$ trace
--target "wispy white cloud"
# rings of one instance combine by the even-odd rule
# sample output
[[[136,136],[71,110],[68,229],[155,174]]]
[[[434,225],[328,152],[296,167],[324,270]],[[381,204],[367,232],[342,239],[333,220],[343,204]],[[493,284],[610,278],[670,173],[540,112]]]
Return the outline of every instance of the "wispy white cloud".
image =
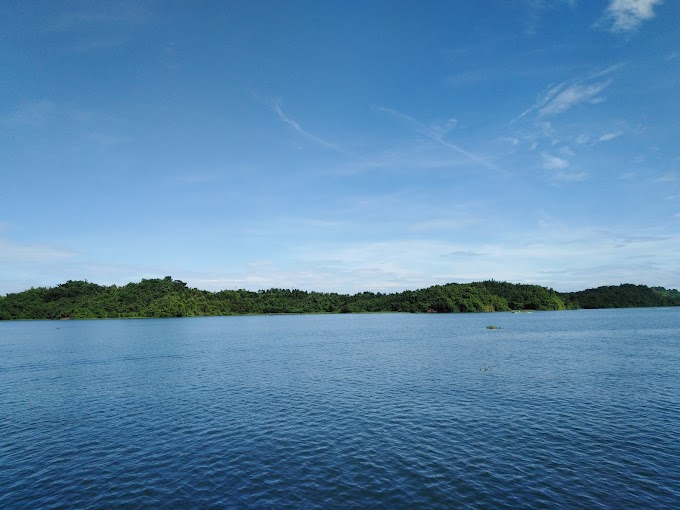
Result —
[[[619,130],[620,131],[608,131],[601,134],[591,133],[584,132],[580,134],[573,139],[574,143],[579,146],[587,145],[588,146],[592,146],[613,140],[623,135],[623,131]]]
[[[106,151],[133,143],[135,139],[120,131],[119,122],[110,115],[99,114],[94,112],[81,110],[71,104],[61,104],[45,99],[24,102],[6,114],[0,114],[0,129],[10,129],[22,134],[29,131],[37,133],[49,132],[81,150],[93,149],[100,151]]]
[[[563,113],[580,104],[586,103],[595,104],[604,100],[599,94],[605,90],[614,81],[607,77],[622,67],[622,64],[617,64],[600,71],[581,77],[564,81],[556,85],[552,85],[540,94],[537,101],[520,115],[520,119],[535,112],[539,117],[551,116]]]
[[[561,156],[566,157],[571,157],[575,156],[575,153],[573,149],[569,146],[563,146],[558,149],[558,152]]]
[[[456,127],[458,124],[458,120],[454,118],[450,118],[445,121],[441,121],[430,123],[429,127],[431,131],[440,137],[443,137]]]
[[[466,250],[457,250],[459,251],[454,251],[450,253],[443,255],[445,257],[478,257],[486,255],[484,253]]]
[[[503,169],[491,162],[487,159],[471,152],[455,144],[444,139],[444,135],[448,132],[437,128],[437,125],[434,127],[426,125],[412,117],[402,112],[389,108],[379,106],[378,110],[389,114],[401,120],[414,127],[416,131],[435,142],[456,152],[464,156],[469,160],[473,162],[489,169],[505,173]]]
[[[337,144],[328,141],[306,130],[295,120],[290,117],[284,112],[280,101],[274,101],[271,106],[274,111],[281,121],[282,121],[302,136],[317,144],[338,152],[345,153]]]
[[[622,135],[622,134],[621,130],[617,132],[609,132],[602,135],[598,138],[599,143],[600,142],[604,142],[612,140]]]
[[[24,263],[35,262],[40,263],[65,260],[77,256],[74,252],[57,248],[53,246],[42,244],[23,243],[9,239],[0,239],[0,262],[7,263]]]
[[[312,217],[286,216],[281,216],[262,222],[254,222],[248,231],[260,235],[272,235],[277,233],[286,232],[298,234],[302,232],[316,232],[320,231],[324,232],[335,231],[346,226],[346,222],[336,219],[327,219]]]
[[[43,99],[26,103],[18,107],[8,115],[0,117],[0,125],[13,126],[21,126],[33,128],[38,128],[44,126],[49,119],[54,116],[57,109],[55,104],[51,101]]]
[[[428,139],[426,143],[400,144],[396,148],[392,148],[373,154],[366,154],[352,159],[335,168],[327,168],[326,173],[337,175],[351,175],[368,172],[411,173],[415,171],[438,171],[468,166],[468,158],[457,153],[453,154],[446,148],[438,144],[434,144]]]
[[[586,180],[588,176],[587,172],[582,171],[578,172],[558,172],[553,175],[553,180],[557,181],[568,182],[580,182]]]
[[[535,34],[539,24],[545,12],[549,9],[565,4],[572,8],[576,6],[576,0],[522,0],[522,2],[517,2],[526,10],[526,17],[524,21],[525,25],[525,34],[530,36]]]
[[[604,227],[578,227],[552,222],[541,223],[535,228],[528,226],[520,233],[514,232],[512,237],[490,236],[484,240],[461,239],[448,241],[395,239],[381,242],[306,245],[299,247],[299,252],[292,257],[309,271],[325,289],[337,282],[346,290],[397,290],[453,281],[460,282],[493,278],[508,281],[540,284],[564,290],[575,290],[593,286],[634,281],[651,285],[676,286],[680,285],[680,273],[673,262],[664,255],[680,248],[680,237],[655,229],[632,229],[628,231],[618,231]],[[650,263],[630,262],[639,256],[648,256]]]
[[[664,2],[664,0],[611,0],[605,12],[605,17],[612,23],[610,30],[614,32],[623,32],[628,33],[636,31],[642,23],[644,21],[651,19],[655,16],[654,8]]]
[[[603,239],[608,239],[618,248],[624,247],[630,245],[645,243],[656,243],[669,240],[672,236],[644,233],[646,234],[636,233],[625,233],[613,231],[605,228],[596,228],[592,230],[596,235],[601,235]]]
[[[442,231],[448,231],[457,230],[469,226],[476,222],[472,218],[466,217],[460,218],[440,218],[423,221],[411,225],[410,230],[417,232]]]
[[[585,145],[586,144],[593,143],[593,137],[585,133],[582,133],[572,139],[573,143],[577,146]]]
[[[245,288],[253,290],[275,287],[336,292],[358,292],[367,290],[388,292],[425,287],[443,283],[493,279],[550,286],[559,290],[576,290],[599,285],[629,282],[680,288],[680,275],[673,254],[680,250],[680,236],[659,227],[629,230],[595,226],[589,227],[575,226],[548,218],[533,226],[529,221],[520,232],[486,231],[482,237],[475,240],[466,235],[445,240],[392,238],[384,241],[351,242],[310,240],[289,246],[284,260],[259,254],[230,271],[207,268],[190,270],[161,263],[152,267],[83,262],[80,256],[53,247],[9,242],[13,256],[22,258],[24,266],[43,268],[35,283],[42,285],[62,283],[58,278],[87,279],[103,284],[119,284],[170,275],[196,287],[211,290]],[[24,290],[25,286],[14,279],[18,265],[14,264],[14,273],[0,271],[0,292]],[[0,243],[0,254],[8,253],[7,244]],[[494,228],[490,223],[480,229]]]
[[[543,116],[559,114],[565,112],[574,106],[581,103],[588,102],[599,101],[598,95],[611,84],[611,79],[592,84],[587,84],[577,83],[560,90],[547,100],[543,106],[539,109],[539,114]]]
[[[545,153],[542,153],[543,164],[543,168],[550,170],[558,170],[565,169],[569,167],[569,162],[562,158]]]
[[[662,183],[669,183],[676,182],[678,179],[678,174],[675,172],[668,172],[664,174],[655,179],[655,182]]]
[[[497,139],[500,141],[509,144],[514,147],[520,144],[520,140],[518,137],[514,136],[502,136]]]

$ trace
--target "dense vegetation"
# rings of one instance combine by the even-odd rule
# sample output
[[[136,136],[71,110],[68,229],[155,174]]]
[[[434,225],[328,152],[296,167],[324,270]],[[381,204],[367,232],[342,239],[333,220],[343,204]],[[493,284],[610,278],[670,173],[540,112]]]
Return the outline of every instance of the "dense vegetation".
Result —
[[[163,279],[147,279],[122,286],[103,286],[85,281],[70,281],[52,288],[36,288],[0,297],[0,319],[38,319],[201,316],[226,315],[296,313],[422,312],[482,312],[520,310],[557,310],[571,308],[598,308],[654,306],[680,306],[680,291],[631,285],[593,289],[572,293],[559,293],[541,286],[489,281],[466,284],[451,284],[433,286],[425,289],[390,294],[366,292],[353,295],[280,289],[261,290],[257,292],[242,290],[211,292],[188,287],[184,282],[167,277]]]
[[[581,308],[616,308],[680,306],[680,292],[676,290],[670,290],[660,287],[649,287],[641,285],[624,284],[617,286],[606,286],[572,293],[565,295]]]

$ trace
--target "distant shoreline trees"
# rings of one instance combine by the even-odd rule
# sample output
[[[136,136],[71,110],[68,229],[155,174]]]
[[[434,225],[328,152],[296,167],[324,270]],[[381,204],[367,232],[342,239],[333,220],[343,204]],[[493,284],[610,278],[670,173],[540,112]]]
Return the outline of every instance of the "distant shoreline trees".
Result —
[[[568,293],[558,293],[552,289],[535,285],[515,284],[491,280],[466,284],[450,283],[413,291],[409,290],[391,294],[364,292],[352,295],[283,289],[273,289],[257,291],[238,290],[206,291],[188,287],[186,283],[168,276],[162,279],[148,279],[122,286],[103,286],[85,281],[68,281],[55,287],[40,287],[0,297],[0,320],[175,317],[269,314],[352,313],[375,312],[446,313],[485,312],[519,310],[560,310],[564,309],[680,306],[680,292],[659,287],[626,284],[617,286],[608,286]]]

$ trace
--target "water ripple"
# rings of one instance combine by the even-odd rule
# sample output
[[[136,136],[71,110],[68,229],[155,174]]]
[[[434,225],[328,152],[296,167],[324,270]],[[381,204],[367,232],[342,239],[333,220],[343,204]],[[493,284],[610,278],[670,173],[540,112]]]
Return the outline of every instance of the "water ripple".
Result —
[[[680,504],[680,335],[678,310],[496,314],[501,329],[488,336],[485,316],[425,316],[397,315],[219,318],[143,321],[72,321],[56,332],[42,323],[0,323],[0,507],[5,508],[415,508],[677,508]]]

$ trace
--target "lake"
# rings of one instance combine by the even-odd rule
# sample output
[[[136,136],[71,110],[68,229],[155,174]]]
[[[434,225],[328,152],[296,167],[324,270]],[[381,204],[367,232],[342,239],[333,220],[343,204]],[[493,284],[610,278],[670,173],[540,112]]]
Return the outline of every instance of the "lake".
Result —
[[[477,314],[394,314],[227,317],[131,320],[0,322],[0,508],[532,508],[680,508],[680,308]]]

